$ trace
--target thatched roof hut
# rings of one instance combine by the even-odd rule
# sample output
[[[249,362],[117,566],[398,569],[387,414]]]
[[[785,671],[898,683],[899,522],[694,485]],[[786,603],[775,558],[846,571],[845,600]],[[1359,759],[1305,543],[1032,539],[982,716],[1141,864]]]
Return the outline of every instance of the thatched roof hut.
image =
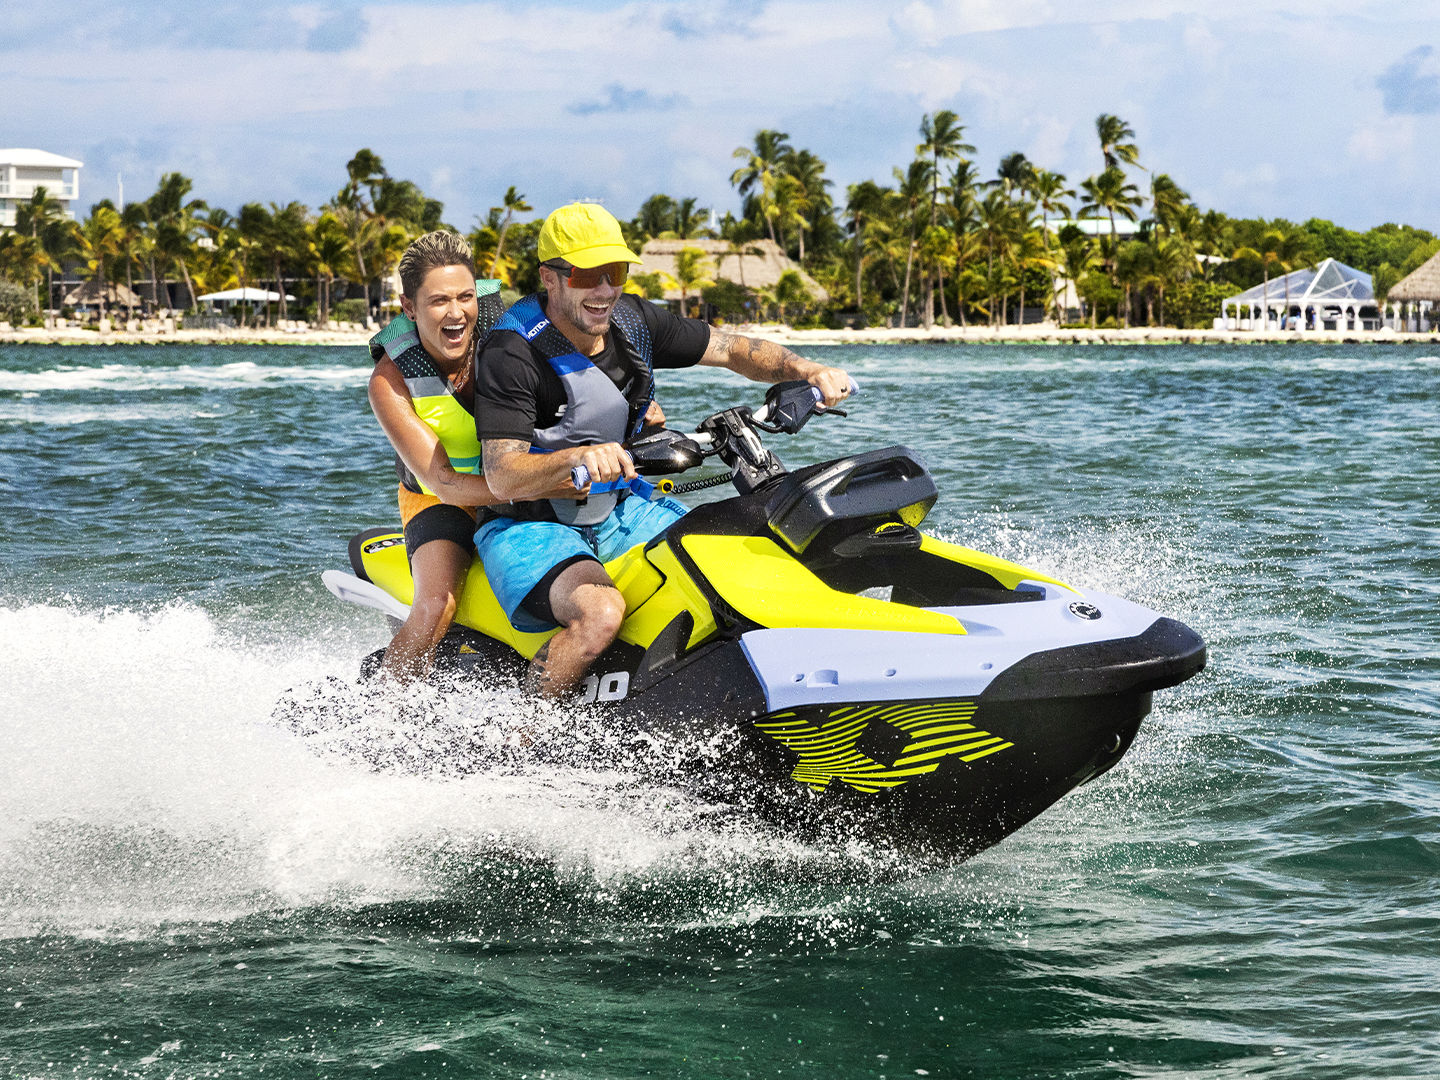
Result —
[[[829,294],[796,263],[789,259],[774,241],[763,239],[734,244],[727,240],[705,239],[654,239],[645,243],[640,252],[642,263],[637,272],[644,273],[662,272],[674,279],[678,254],[685,248],[697,248],[705,252],[713,269],[709,276],[716,280],[725,279],[756,291],[772,289],[787,270],[796,270],[816,303],[825,303]],[[680,300],[680,290],[675,289],[665,292],[665,300]]]
[[[1387,298],[1390,302],[1407,301],[1423,301],[1440,302],[1440,253],[1437,253],[1410,274],[1398,282],[1389,290]]]
[[[76,307],[98,307],[101,299],[101,288],[98,281],[92,280],[81,284],[64,295],[62,302],[65,306]],[[107,282],[105,289],[105,303],[113,307],[141,307],[143,302],[140,297],[123,284],[116,282]]]

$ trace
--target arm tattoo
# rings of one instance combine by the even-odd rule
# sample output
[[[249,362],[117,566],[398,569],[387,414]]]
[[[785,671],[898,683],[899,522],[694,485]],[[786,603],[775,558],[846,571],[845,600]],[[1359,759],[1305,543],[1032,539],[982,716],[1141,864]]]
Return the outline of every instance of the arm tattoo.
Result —
[[[728,360],[733,343],[736,339],[737,335],[722,331],[712,329],[706,352],[707,357],[717,362]]]
[[[495,472],[503,459],[513,453],[527,453],[531,444],[523,440],[509,439],[487,439],[482,441],[483,470],[486,474]]]
[[[791,365],[788,360],[794,355],[787,349],[772,342],[722,331],[713,331],[708,350],[714,361],[728,365],[734,364],[736,370],[764,381],[776,381],[784,376]]]

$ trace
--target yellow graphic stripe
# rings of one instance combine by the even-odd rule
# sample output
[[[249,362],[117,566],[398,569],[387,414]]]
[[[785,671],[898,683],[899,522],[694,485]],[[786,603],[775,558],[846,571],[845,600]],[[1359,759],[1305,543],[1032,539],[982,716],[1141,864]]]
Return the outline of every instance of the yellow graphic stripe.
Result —
[[[952,702],[854,706],[843,706],[831,710],[815,723],[792,712],[779,713],[755,724],[760,730],[796,754],[799,759],[791,777],[820,791],[836,778],[862,792],[871,793],[900,786],[915,777],[934,771],[943,757],[958,756],[961,761],[972,762],[1012,747],[1013,743],[969,723],[977,710],[974,702]],[[872,723],[885,723],[911,737],[893,764],[887,766],[863,754],[856,745]]]

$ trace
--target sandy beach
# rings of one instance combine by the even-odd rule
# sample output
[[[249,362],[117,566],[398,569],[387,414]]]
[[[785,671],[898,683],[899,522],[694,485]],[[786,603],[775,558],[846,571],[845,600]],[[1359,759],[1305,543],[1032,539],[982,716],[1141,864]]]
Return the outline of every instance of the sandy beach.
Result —
[[[728,330],[773,340],[801,350],[806,346],[867,344],[878,345],[962,343],[977,344],[1096,345],[1149,344],[1250,344],[1284,342],[1326,344],[1424,343],[1437,340],[1434,333],[1404,333],[1392,331],[1275,331],[1267,332],[1159,327],[1135,327],[1123,329],[1062,328],[1046,323],[999,327],[965,327],[834,329],[797,329],[779,324],[746,324],[726,326]],[[221,345],[364,346],[374,331],[260,328],[213,330],[137,331],[114,330],[103,334],[93,329],[68,327],[64,328],[20,328],[0,331],[0,344],[91,345],[156,344]]]

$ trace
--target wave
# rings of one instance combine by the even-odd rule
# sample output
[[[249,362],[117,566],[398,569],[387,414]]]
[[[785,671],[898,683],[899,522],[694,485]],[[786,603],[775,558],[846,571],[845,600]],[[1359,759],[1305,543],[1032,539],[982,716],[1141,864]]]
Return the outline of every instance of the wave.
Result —
[[[733,820],[716,807],[669,788],[639,783],[611,760],[603,767],[504,767],[451,778],[377,772],[325,753],[270,719],[275,702],[288,688],[328,676],[349,677],[361,642],[255,641],[240,627],[225,628],[198,606],[176,603],[151,611],[40,605],[0,609],[0,648],[8,655],[0,686],[14,719],[12,740],[0,762],[0,938],[54,930],[116,934],[166,923],[207,922],[300,907],[428,900],[474,886],[475,867],[497,859],[511,866],[536,862],[554,874],[583,880],[583,892],[620,888],[635,880],[724,881],[723,868],[760,862],[824,866],[835,856]],[[555,722],[523,701],[492,697],[474,721],[482,735],[502,742],[520,726]],[[377,707],[373,738],[404,741],[403,721]],[[450,699],[440,705],[475,712],[473,700]],[[862,868],[870,857],[861,852],[847,864]]]
[[[297,384],[332,385],[363,385],[369,377],[369,368],[357,365],[264,365],[249,361],[212,365],[190,364],[170,365],[109,363],[95,366],[61,366],[39,371],[0,371],[0,391],[25,395],[59,391],[103,390],[124,392]]]

